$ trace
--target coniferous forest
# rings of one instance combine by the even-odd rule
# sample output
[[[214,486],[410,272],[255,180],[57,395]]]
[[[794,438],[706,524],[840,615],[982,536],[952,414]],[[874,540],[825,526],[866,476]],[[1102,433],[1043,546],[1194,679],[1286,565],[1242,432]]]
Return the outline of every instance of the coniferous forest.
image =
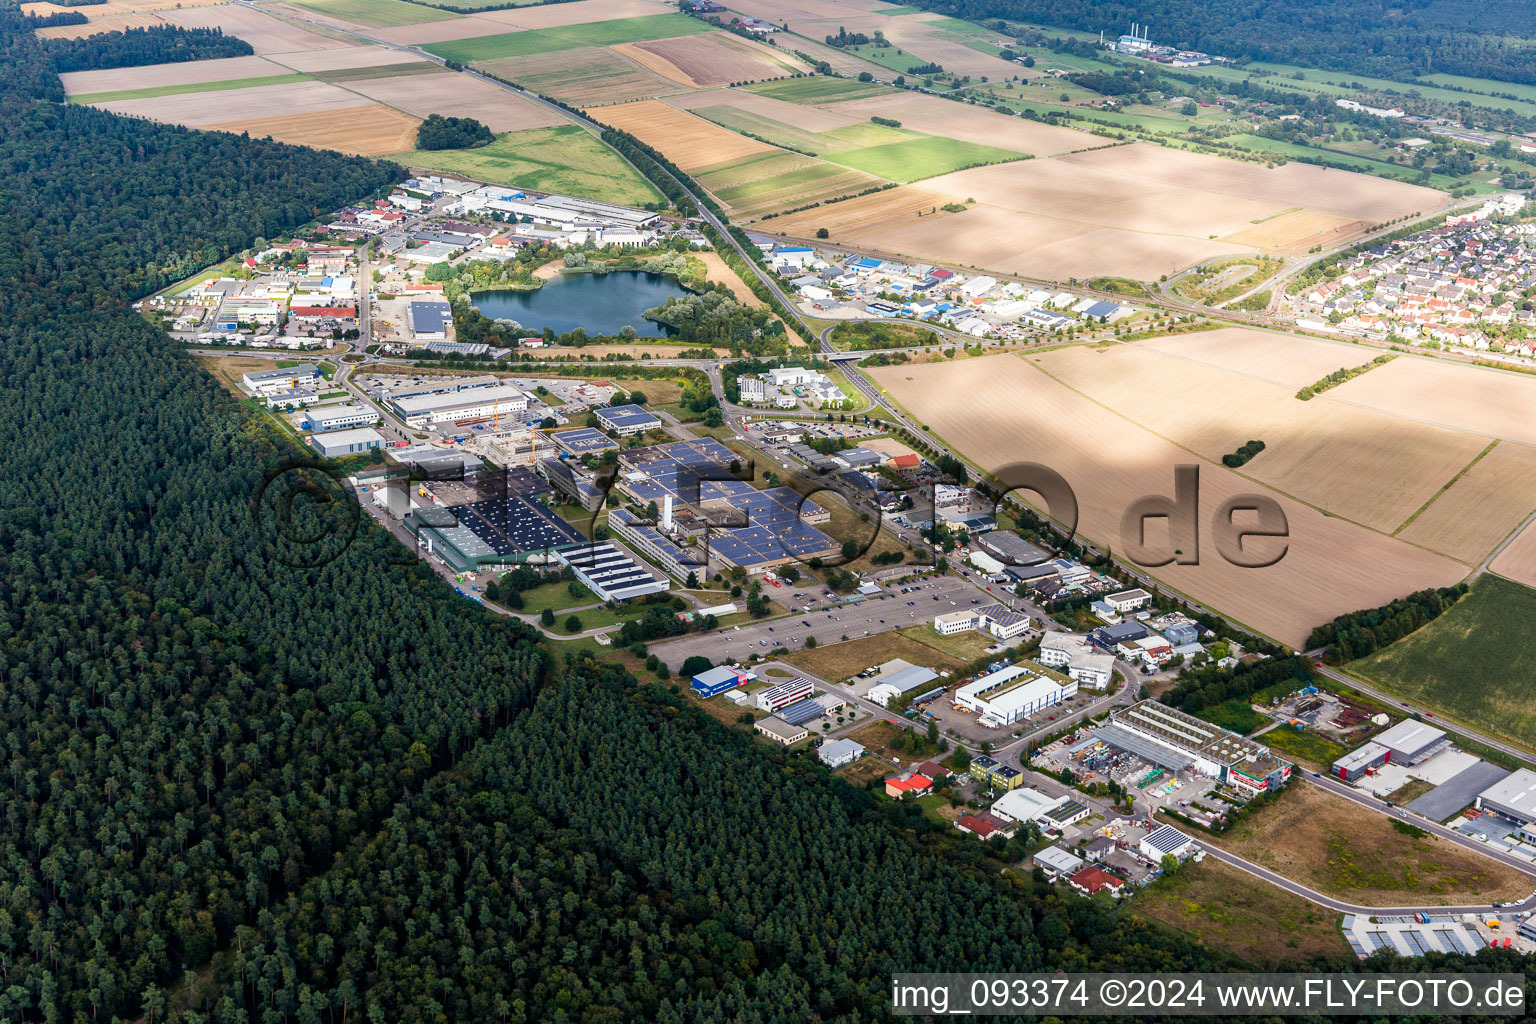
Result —
[[[892,970],[1189,969],[1234,966],[1224,955],[1023,875],[1000,876],[997,861],[908,806],[884,803],[715,723],[663,687],[642,687],[618,668],[549,654],[533,632],[458,598],[340,494],[299,503],[295,528],[273,529],[262,498],[304,458],[129,307],[131,301],[265,237],[274,237],[399,180],[398,166],[230,135],[194,132],[65,104],[58,80],[15,5],[0,8],[0,347],[0,762],[7,782],[0,819],[0,1018],[10,1021],[299,1022],[876,1020]],[[307,558],[312,526],[352,540]],[[1478,965],[1515,965],[1512,954],[1483,952]]]
[[[220,28],[189,28],[173,25],[156,25],[94,34],[85,37],[49,39],[43,42],[44,49],[52,59],[54,69],[61,73],[86,70],[130,67],[252,55],[254,51],[250,44],[233,36],[225,36]]]

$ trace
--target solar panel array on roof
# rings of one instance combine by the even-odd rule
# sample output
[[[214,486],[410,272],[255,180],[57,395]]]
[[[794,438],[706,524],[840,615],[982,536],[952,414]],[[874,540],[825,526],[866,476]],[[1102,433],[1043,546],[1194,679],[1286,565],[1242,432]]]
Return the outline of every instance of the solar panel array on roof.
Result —
[[[601,543],[562,550],[555,553],[557,559],[574,570],[580,580],[604,600],[622,601],[634,597],[666,590],[671,585],[665,580],[659,580],[610,543]]]
[[[508,556],[583,543],[585,539],[573,526],[542,505],[517,495],[489,498],[451,507],[450,511],[458,516],[460,524],[471,532],[486,548],[482,555]]]
[[[788,706],[779,710],[776,715],[792,725],[801,725],[826,713],[824,708],[815,699],[808,699]]]
[[[609,512],[609,522],[626,528],[638,536],[638,543],[648,544],[663,556],[669,558],[681,567],[707,565],[702,546],[685,547],[678,544],[646,522],[625,509],[619,508]]]
[[[617,443],[597,428],[583,427],[551,434],[552,439],[563,449],[574,454],[582,454],[588,452],[595,452],[618,447]]]
[[[613,429],[623,429],[629,427],[659,425],[658,419],[637,405],[620,405],[601,408],[594,410],[600,420],[609,423]]]
[[[1433,933],[1440,941],[1445,952],[1468,954],[1472,952],[1456,934],[1454,930],[1448,929],[1438,929]]]

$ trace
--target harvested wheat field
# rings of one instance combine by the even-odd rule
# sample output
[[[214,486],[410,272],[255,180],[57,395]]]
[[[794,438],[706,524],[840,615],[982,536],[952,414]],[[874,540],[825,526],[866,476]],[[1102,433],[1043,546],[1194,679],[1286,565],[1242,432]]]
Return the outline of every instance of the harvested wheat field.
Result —
[[[1342,366],[1356,365],[1367,360],[1359,346],[1322,340],[1299,335],[1235,328],[1214,330],[1137,341],[1135,347],[1153,349],[1174,357],[1275,382],[1294,390],[1313,383]]]
[[[570,123],[557,111],[485,81],[450,72],[438,74],[393,77],[347,82],[347,89],[424,119],[434,113],[446,116],[473,117],[485,124],[494,134]]]
[[[224,4],[217,6],[175,9],[162,12],[166,20],[185,27],[216,27],[249,43],[257,55],[305,50],[343,49],[349,45],[346,41],[308,31],[298,25],[272,16],[252,8]]]
[[[514,29],[505,22],[491,19],[484,13],[440,21],[378,29],[369,33],[372,37],[386,42],[407,45],[422,45],[487,36],[504,34]]]
[[[1227,236],[1225,240],[1258,248],[1292,254],[1302,254],[1319,245],[1330,249],[1342,240],[1365,233],[1370,226],[1370,222],[1353,217],[1312,210],[1293,210],[1265,219],[1258,223]]]
[[[773,148],[754,140],[748,139],[657,100],[647,100],[603,108],[600,120],[608,125],[628,132],[664,153],[680,167],[686,170],[727,163],[761,153],[774,152]]]
[[[883,18],[878,26],[896,47],[927,61],[939,64],[947,73],[1003,79],[1021,70],[1019,65],[970,47],[959,37],[943,30],[926,15],[909,15]],[[988,34],[980,38],[1002,38]]]
[[[489,73],[543,95],[548,95],[577,107],[593,107],[672,95],[686,89],[609,47],[589,47],[579,49],[490,61],[476,66]]]
[[[1489,567],[1493,572],[1512,580],[1531,586],[1536,588],[1536,523],[1532,523],[1524,528],[1507,547],[1494,558]]]
[[[808,71],[809,66],[788,54],[781,54],[777,49],[724,32],[712,32],[699,35],[616,45],[615,49],[656,73],[681,85],[699,88],[713,88],[733,82],[771,79]]]
[[[1175,466],[1200,462],[1186,450],[1056,382],[1023,357],[1000,355],[952,362],[870,369],[871,377],[926,425],[983,469],[993,470],[1019,460],[1041,462],[1061,473],[1074,488],[1080,509],[1079,532],[1088,540],[1124,551],[1120,522],[1126,508],[1141,495],[1171,494]],[[1218,465],[1200,463],[1201,564],[1164,566],[1147,570],[1174,589],[1282,642],[1299,646],[1314,626],[1344,612],[1380,605],[1425,586],[1448,586],[1467,574],[1464,565],[1269,492],[1287,513],[1290,536],[1284,557],[1268,568],[1240,568],[1220,558],[1210,534],[1210,516],[1230,496],[1268,490]],[[1273,554],[1275,541],[1249,541],[1255,551]],[[1155,521],[1148,530],[1149,540],[1159,537]],[[1181,550],[1190,540],[1176,539]]]
[[[71,96],[126,91],[169,86],[231,81],[289,74],[289,69],[257,56],[238,57],[132,67],[70,72],[59,75],[66,93]]]
[[[255,137],[270,136],[280,141],[366,156],[381,156],[400,152],[412,146],[420,120],[379,103],[334,110],[256,118],[203,127],[239,133],[246,132]]]
[[[1086,152],[1059,158],[1075,164],[1120,175],[1149,189],[1162,184],[1237,200],[1250,200],[1268,204],[1269,212],[1280,212],[1296,207],[1327,212],[1377,223],[1416,213],[1427,213],[1444,207],[1448,196],[1435,190],[1352,172],[1293,162],[1273,168],[1161,147],[1146,143]]]
[[[298,72],[317,73],[401,66],[432,63],[406,51],[384,46],[351,46],[321,51],[298,52],[275,55],[269,59],[273,62]]]
[[[822,109],[866,121],[873,115],[899,120],[903,128],[973,143],[1000,147],[1039,156],[1050,156],[1104,144],[1103,140],[1083,132],[1004,115],[982,108],[918,93],[902,92],[823,105]]]
[[[131,28],[146,28],[167,23],[166,19],[158,12],[128,12],[112,13],[108,12],[91,16],[86,24],[51,26],[35,30],[39,38],[66,39],[79,38],[102,33],[124,31]],[[91,8],[72,8],[84,13]]]
[[[1213,257],[1238,254],[1240,248],[1219,242],[1088,226],[1057,218],[1027,214],[982,204],[953,215],[944,214],[941,206],[971,198],[965,194],[942,194],[928,190],[936,179],[930,179],[920,188],[903,188],[852,199],[831,207],[790,214],[774,222],[773,231],[810,238],[818,228],[827,227],[834,242],[869,246],[911,258],[993,269],[1012,274],[1052,280],[1111,275],[1146,281]]]
[[[571,2],[534,4],[509,9],[479,12],[476,16],[503,23],[503,32],[510,28],[535,30],[562,27],[677,12],[677,5],[659,0],[575,0]]]
[[[234,121],[269,116],[275,111],[283,111],[285,116],[310,114],[357,106],[360,98],[355,94],[326,83],[305,81],[208,93],[193,93],[106,102],[99,107],[116,113],[195,127],[218,126]]]
[[[1398,533],[1399,537],[1474,565],[1479,563],[1536,510],[1536,448],[1500,440],[1458,479]],[[1533,569],[1536,569],[1536,541],[1532,541]],[[1500,556],[1507,555],[1516,547],[1513,543]]]
[[[1130,180],[1118,172],[1051,159],[978,167],[930,179],[926,185],[937,192],[974,198],[984,205],[1091,226],[1202,240],[1240,230],[1254,219],[1276,211],[1273,204],[1245,198],[1229,197],[1171,182]]]
[[[1268,447],[1237,472],[1327,512],[1390,534],[1481,453],[1488,443],[1483,437],[1329,400],[1325,394],[1305,403],[1295,398],[1293,388],[1232,371],[1194,364],[1152,349],[1116,344],[1107,348],[1074,346],[1030,357],[1030,362],[1069,389],[1213,463],[1250,439],[1263,440]]]
[[[1334,400],[1350,402],[1484,434],[1536,446],[1536,418],[1530,414],[1536,407],[1536,377],[1497,369],[1470,366],[1432,358],[1398,358],[1327,392]],[[1363,356],[1349,366],[1368,361]]]
[[[1263,814],[1245,815],[1223,836],[1201,840],[1236,854],[1324,894],[1361,905],[1389,907],[1482,903],[1523,898],[1533,885],[1533,876],[1431,833],[1414,836],[1401,832],[1391,818],[1313,785],[1293,782]]]

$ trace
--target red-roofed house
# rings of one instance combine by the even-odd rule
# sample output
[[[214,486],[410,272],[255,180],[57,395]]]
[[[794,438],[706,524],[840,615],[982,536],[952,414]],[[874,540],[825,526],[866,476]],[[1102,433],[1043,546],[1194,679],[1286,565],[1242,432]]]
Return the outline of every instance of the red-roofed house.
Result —
[[[925,776],[915,773],[904,777],[893,777],[885,780],[885,789],[888,796],[897,799],[901,799],[910,793],[918,795],[922,795],[932,788],[932,780]]]
[[[1010,837],[1016,830],[1017,824],[1002,818],[989,812],[984,812],[974,815],[965,815],[955,821],[955,827],[961,831],[972,834],[983,840]]]
[[[921,460],[916,454],[908,453],[895,456],[889,460],[888,465],[899,472],[907,472],[914,471],[920,466]]]
[[[1092,895],[1102,892],[1107,892],[1116,897],[1120,895],[1126,883],[1118,877],[1096,866],[1089,866],[1070,876],[1069,883],[1072,887],[1085,894]]]
[[[443,285],[439,282],[422,282],[405,284],[401,291],[406,293],[423,292],[439,292],[443,290]]]

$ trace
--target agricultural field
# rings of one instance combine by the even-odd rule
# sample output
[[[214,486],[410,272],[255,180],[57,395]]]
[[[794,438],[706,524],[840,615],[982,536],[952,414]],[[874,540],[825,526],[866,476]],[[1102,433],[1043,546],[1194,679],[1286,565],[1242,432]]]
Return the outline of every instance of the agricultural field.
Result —
[[[585,24],[569,25],[426,43],[423,48],[438,56],[464,64],[470,64],[512,57],[683,36],[710,31],[710,27],[701,21],[679,14],[656,14],[632,18],[622,18]]]
[[[270,136],[280,141],[366,156],[380,156],[394,153],[413,142],[420,120],[381,104],[369,104],[307,113],[294,113],[207,125],[201,127],[239,133],[246,132],[255,137]]]
[[[700,169],[693,175],[697,181],[738,217],[748,219],[792,206],[825,201],[881,185],[880,180],[856,171],[795,154],[770,149],[745,160]]]
[[[1344,956],[1350,951],[1338,931],[1338,916],[1305,899],[1264,883],[1237,868],[1208,857],[1198,864],[1187,864],[1176,874],[1160,880],[1140,894],[1129,912],[1161,922],[1194,937],[1213,948],[1222,949],[1256,965],[1321,955]]]
[[[142,90],[153,88],[173,88],[287,75],[289,69],[260,57],[247,56],[134,67],[71,72],[59,75],[66,93],[71,98]]]
[[[1532,876],[1437,836],[1408,836],[1394,827],[1395,820],[1311,785],[1292,783],[1277,801],[1261,812],[1241,818],[1225,836],[1201,840],[1234,853],[1326,895],[1364,905],[1400,906],[1409,901],[1434,905],[1488,902],[1523,898],[1532,889]]]
[[[415,55],[386,46],[369,45],[319,51],[304,51],[274,55],[268,60],[295,71],[314,74],[333,74],[356,71],[369,72],[360,77],[381,77],[385,69],[420,68],[435,72],[442,71],[440,66]]]
[[[829,104],[826,109],[862,120],[877,116],[898,120],[905,129],[982,145],[999,147],[1036,156],[1053,156],[1104,144],[1102,140],[1078,131],[1005,115],[984,108],[911,92],[884,92],[867,98],[842,101],[817,101]]]
[[[491,61],[478,65],[482,70],[536,92],[582,108],[669,96],[685,88],[651,71],[612,47],[589,47],[576,50]]]
[[[153,98],[194,93],[220,92],[262,86],[285,85],[313,81],[307,76],[294,73],[228,81],[208,82],[180,85],[168,85],[101,93],[80,94],[70,97],[71,103],[104,105],[116,101]]]
[[[1527,524],[1520,532],[1490,563],[1490,569],[1496,573],[1526,585],[1536,587],[1536,530]]]
[[[344,24],[378,28],[402,26],[456,18],[455,14],[434,8],[401,0],[282,0],[281,6],[294,9],[300,17],[318,16]]]
[[[1455,426],[1528,445],[1536,445],[1536,421],[1528,413],[1536,404],[1536,377],[1497,369],[1454,364],[1444,360],[1424,358],[1399,358],[1330,390],[1329,394],[1358,404],[1410,414],[1433,423]],[[1367,360],[1362,358],[1348,365],[1357,365]]]
[[[808,65],[777,49],[722,31],[695,35],[618,44],[615,49],[650,70],[678,84],[693,88],[712,88],[735,82],[777,78],[809,71]]]
[[[304,50],[322,50],[343,48],[349,45],[344,39],[327,36],[249,7],[222,4],[217,6],[180,8],[164,11],[161,16],[167,21],[186,27],[220,28],[224,33],[236,36],[250,44],[258,56],[276,53],[287,53]]]
[[[604,108],[599,119],[603,123],[628,132],[664,153],[684,171],[724,164],[773,151],[771,147],[732,132],[659,101],[647,100]]]
[[[398,151],[391,158],[408,166],[458,173],[486,181],[639,206],[663,201],[663,197],[621,157],[588,132],[573,125],[502,134],[488,146],[470,150]]]
[[[1233,233],[1227,240],[1265,250],[1291,254],[1304,254],[1316,246],[1331,248],[1338,243],[1338,239],[1352,237],[1366,230],[1369,224],[1356,218],[1313,210],[1298,209],[1260,220],[1252,227]]]
[[[904,183],[945,175],[959,168],[979,164],[1001,165],[1022,158],[1015,151],[933,136],[924,136],[903,130],[870,124],[835,130],[827,134],[854,142],[854,148],[838,150],[828,154],[829,159],[879,177]],[[878,134],[867,129],[882,129]],[[857,131],[851,138],[846,134]]]
[[[1516,528],[1530,512],[1536,512],[1536,448],[1501,440],[1493,442],[1485,454],[1453,481],[1396,534],[1401,538],[1473,564],[1478,563]],[[1495,572],[1536,585],[1536,561],[1529,562],[1521,572],[1522,554],[1528,549],[1536,556],[1536,534],[1515,540],[1491,564]]]
[[[1434,621],[1371,656],[1346,664],[1346,671],[1398,697],[1435,710],[1493,737],[1533,751],[1532,737],[1536,724],[1536,650],[1528,641],[1531,623],[1536,620],[1536,589],[1486,573],[1472,582],[1470,591]]]
[[[561,113],[489,82],[450,72],[427,75],[397,76],[348,82],[347,89],[422,118],[434,113],[446,116],[475,117],[495,133],[499,133],[570,124]]]
[[[1144,385],[1130,406],[1112,407],[1060,383],[1034,361],[1056,352],[1029,356],[1003,355],[941,363],[871,369],[870,376],[934,432],[986,471],[1022,460],[1044,461],[1061,473],[1075,490],[1079,507],[1079,532],[1090,541],[1124,550],[1120,518],[1136,495],[1171,494],[1174,466],[1191,463],[1193,452],[1116,410],[1147,412],[1156,404],[1157,387]],[[1213,549],[1207,528],[1198,565],[1171,564],[1148,570],[1172,589],[1214,607],[1239,622],[1290,645],[1299,645],[1314,626],[1342,612],[1377,606],[1425,586],[1448,586],[1465,576],[1467,566],[1311,507],[1276,491],[1268,491],[1286,513],[1290,533],[1282,559],[1263,569],[1231,565]],[[1227,497],[1268,489],[1218,464],[1201,464],[1201,514],[1208,517]],[[1149,524],[1148,541],[1167,540],[1180,551],[1192,539],[1166,536],[1166,525]],[[1227,429],[1238,445],[1250,436],[1243,409]],[[1142,364],[1108,362],[1101,371],[1110,377],[1139,372]],[[1180,386],[1181,406],[1199,407],[1208,396]],[[1276,554],[1275,541],[1252,541],[1260,553]],[[1086,355],[1102,360],[1128,347],[1118,346]],[[1254,468],[1273,453],[1266,451],[1247,468]]]
[[[310,80],[274,85],[259,84],[251,87],[227,92],[182,94],[140,99],[119,100],[99,104],[103,108],[116,113],[195,127],[222,126],[232,122],[271,116],[273,111],[283,111],[285,116],[297,116],[359,106],[360,96],[332,85]],[[336,123],[344,127],[347,118],[337,118]]]
[[[740,89],[743,91],[791,103],[809,105],[831,103],[887,95],[890,91],[888,87],[875,83],[864,83],[849,79],[820,76],[808,76],[803,78],[754,83]]]
[[[856,113],[846,113],[835,107],[819,107],[794,103],[739,88],[695,91],[670,97],[667,101],[672,106],[695,112],[708,109],[723,116],[704,115],[723,124],[726,110],[754,118],[768,130],[756,134],[769,135],[775,126],[814,138],[822,133],[869,120]],[[819,139],[814,145],[822,145],[825,141]]]

